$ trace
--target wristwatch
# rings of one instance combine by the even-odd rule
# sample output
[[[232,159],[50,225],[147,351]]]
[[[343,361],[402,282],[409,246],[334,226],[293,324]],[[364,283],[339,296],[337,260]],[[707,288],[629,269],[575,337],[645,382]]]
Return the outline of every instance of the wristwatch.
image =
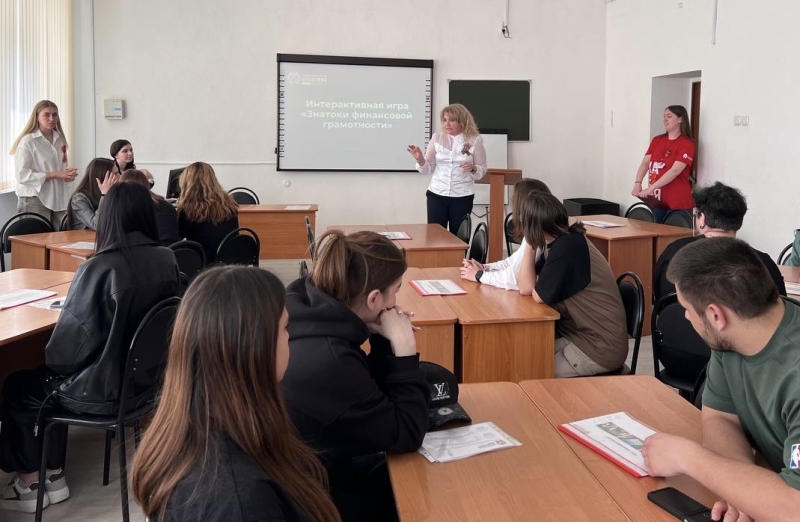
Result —
[[[476,273],[475,277],[476,281],[480,283],[481,277],[483,276],[484,272],[484,270],[478,270]]]

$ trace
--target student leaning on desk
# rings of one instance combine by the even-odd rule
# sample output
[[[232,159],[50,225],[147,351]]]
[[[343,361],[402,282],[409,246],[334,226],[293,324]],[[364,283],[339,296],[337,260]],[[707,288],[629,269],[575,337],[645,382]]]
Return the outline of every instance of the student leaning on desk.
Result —
[[[567,210],[555,196],[542,192],[533,192],[522,202],[519,220],[528,244],[525,248],[519,276],[520,293],[532,296],[536,302],[547,304],[558,311],[562,317],[556,322],[555,357],[555,377],[568,377],[594,375],[616,370],[623,366],[628,350],[628,341],[625,322],[626,317],[619,290],[607,261],[586,236],[584,226],[578,222],[570,226]],[[544,253],[539,261],[535,261],[535,249],[542,249]]]
[[[667,277],[676,285],[678,298],[694,328],[712,350],[703,397],[703,444],[661,432],[646,439],[643,454],[648,469],[653,476],[688,475],[723,497],[713,507],[711,519],[742,522],[763,521],[797,521],[800,503],[800,353],[800,302],[780,297],[758,254],[744,242],[730,238],[712,238],[687,245],[674,256]],[[755,464],[754,449],[766,459],[767,469]]]
[[[523,179],[515,184],[512,200],[512,223],[515,233],[515,239],[521,242],[520,246],[514,253],[510,253],[506,259],[492,263],[482,264],[473,259],[465,259],[460,270],[462,279],[472,281],[509,290],[519,290],[517,281],[525,247],[527,246],[519,219],[522,203],[529,194],[536,191],[551,193],[549,187],[542,181],[535,179]],[[541,255],[541,250],[537,249],[536,259]]]

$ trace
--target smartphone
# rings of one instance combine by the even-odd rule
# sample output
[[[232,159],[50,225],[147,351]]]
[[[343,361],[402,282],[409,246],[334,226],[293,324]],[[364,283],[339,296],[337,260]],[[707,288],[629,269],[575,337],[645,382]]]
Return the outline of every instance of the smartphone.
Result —
[[[688,522],[707,522],[711,521],[711,510],[685,494],[676,489],[671,487],[661,489],[649,492],[647,496],[649,500],[679,519]]]

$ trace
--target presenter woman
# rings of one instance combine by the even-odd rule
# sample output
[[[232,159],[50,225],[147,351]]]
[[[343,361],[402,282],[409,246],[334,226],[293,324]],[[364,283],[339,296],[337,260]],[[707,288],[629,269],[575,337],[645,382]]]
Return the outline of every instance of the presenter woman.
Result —
[[[71,192],[70,183],[76,179],[77,169],[68,166],[67,150],[68,144],[62,128],[56,103],[43,99],[36,104],[23,130],[12,146],[10,153],[15,156],[15,168],[17,185],[16,192],[18,199],[17,212],[34,212],[48,218],[57,228],[66,212]]]
[[[665,133],[654,137],[639,167],[631,194],[640,198],[653,198],[661,203],[657,206],[651,205],[656,222],[662,222],[668,212],[677,209],[691,210],[693,206],[690,177],[691,168],[695,154],[695,144],[691,137],[690,125],[687,110],[681,105],[671,105],[665,109],[663,116]],[[644,189],[642,185],[645,174],[648,174],[648,186]]]
[[[464,216],[471,212],[474,198],[474,181],[480,179],[486,174],[487,166],[486,154],[482,139],[471,114],[463,104],[453,104],[442,109],[440,116],[443,131],[433,135],[425,153],[416,145],[409,145],[407,149],[417,162],[417,170],[423,174],[433,174],[427,193],[427,222],[440,224],[455,234]]]

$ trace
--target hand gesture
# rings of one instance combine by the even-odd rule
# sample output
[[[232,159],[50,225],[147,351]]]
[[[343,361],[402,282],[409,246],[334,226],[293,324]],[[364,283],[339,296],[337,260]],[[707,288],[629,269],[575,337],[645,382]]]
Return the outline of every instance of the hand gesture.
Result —
[[[58,178],[63,179],[68,182],[74,181],[77,175],[77,168],[67,168],[67,169],[60,171],[55,172],[55,176],[54,177]]]
[[[649,188],[643,189],[636,195],[639,197],[644,197],[651,196],[655,190],[655,189],[651,187],[647,187]]]
[[[711,512],[711,519],[719,521],[744,522],[753,522],[753,519],[724,500],[719,500],[713,505]]]
[[[467,268],[467,267],[472,266],[477,270],[485,270],[487,266],[482,264],[477,261],[478,260],[472,259],[468,259],[464,258],[462,262],[462,267]]]
[[[465,260],[460,270],[461,278],[470,281],[476,282],[476,272],[482,268],[477,268],[472,264]]]
[[[411,318],[414,312],[407,312],[398,307],[382,310],[375,323],[368,324],[370,331],[377,333],[389,340],[394,354],[396,357],[409,356],[416,354],[416,341],[413,332],[420,329],[411,325]]]
[[[462,163],[459,167],[464,170],[473,173],[476,171],[475,167],[472,163],[466,162]]]
[[[96,179],[97,184],[102,195],[105,195],[112,186],[119,181],[119,174],[115,174],[107,171],[102,182],[98,179]]]
[[[634,183],[631,193],[632,196],[638,197],[640,192],[643,190],[642,187],[641,183]]]
[[[416,161],[420,165],[424,164],[424,157],[423,153],[419,147],[415,145],[408,145],[407,150],[412,156]]]

